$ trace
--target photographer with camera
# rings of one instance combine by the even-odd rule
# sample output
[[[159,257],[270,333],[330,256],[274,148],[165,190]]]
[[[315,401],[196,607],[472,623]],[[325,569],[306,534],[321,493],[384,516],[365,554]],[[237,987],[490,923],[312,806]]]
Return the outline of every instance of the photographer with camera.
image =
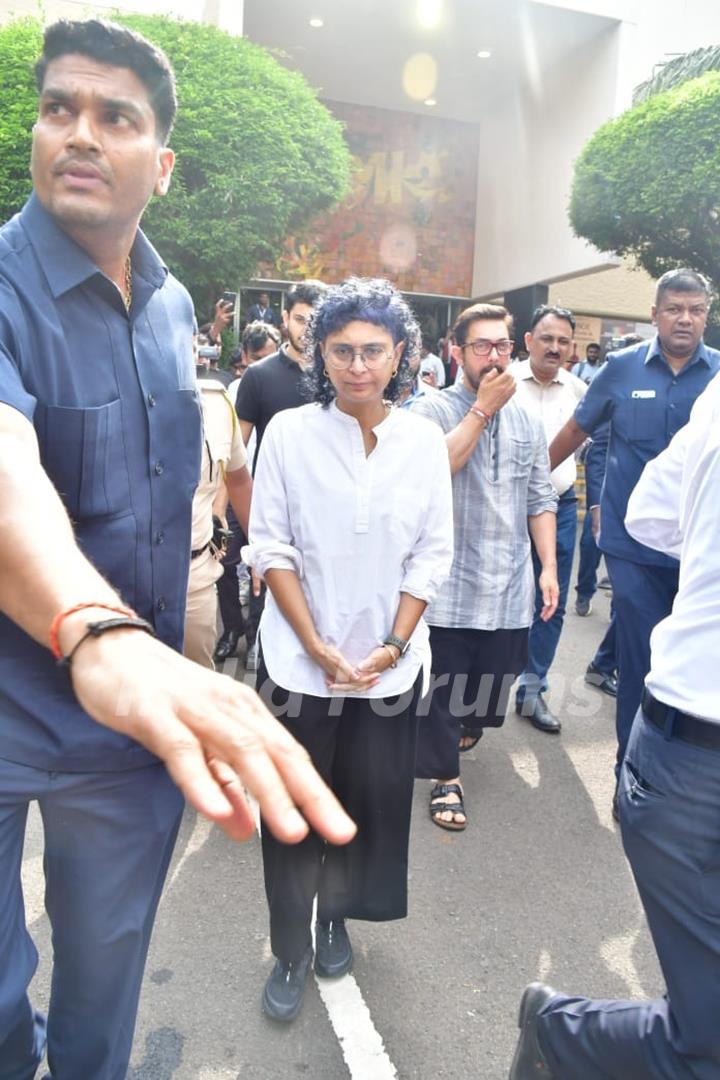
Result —
[[[203,443],[200,481],[193,497],[192,512],[192,546],[186,610],[184,655],[205,667],[212,668],[217,632],[217,596],[216,583],[223,573],[222,561],[231,533],[227,528],[226,513],[229,502],[243,529],[247,529],[252,483],[247,464],[247,456],[233,404],[211,366],[219,352],[219,347],[200,344],[208,339],[198,334],[193,344],[197,352],[196,373],[203,419]]]

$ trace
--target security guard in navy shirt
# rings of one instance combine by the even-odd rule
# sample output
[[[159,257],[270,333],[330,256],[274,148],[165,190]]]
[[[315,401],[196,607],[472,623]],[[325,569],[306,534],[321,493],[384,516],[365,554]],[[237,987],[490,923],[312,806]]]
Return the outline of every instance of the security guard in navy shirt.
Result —
[[[49,26],[37,70],[41,110],[33,133],[32,174],[35,195],[0,232],[0,1079],[33,1077],[45,1050],[53,1080],[119,1080],[127,1071],[145,954],[183,806],[183,795],[238,839],[254,829],[240,781],[254,791],[279,838],[296,842],[308,832],[295,804],[309,805],[308,818],[321,833],[343,843],[354,830],[292,740],[246,688],[198,667],[172,650],[181,648],[190,545],[190,510],[200,462],[200,420],[192,365],[190,300],[137,227],[151,194],[166,192],[174,155],[165,145],[175,112],[174,80],[166,58],[147,42],[124,28],[90,20]],[[38,956],[24,923],[20,868],[29,801],[38,802],[45,832],[46,905],[52,928],[54,964],[48,1019],[33,1011],[26,993]]]
[[[670,613],[678,585],[678,561],[638,542],[629,535],[624,526],[628,500],[647,462],[656,457],[687,422],[694,402],[720,368],[720,354],[702,341],[711,299],[711,288],[703,276],[687,268],[667,272],[658,282],[652,318],[658,332],[654,339],[610,355],[571,419],[558,434],[549,447],[553,469],[608,420],[610,431],[605,480],[601,496],[599,548],[603,551],[613,587],[619,670],[617,700],[617,776],[650,664],[650,634],[655,625]]]

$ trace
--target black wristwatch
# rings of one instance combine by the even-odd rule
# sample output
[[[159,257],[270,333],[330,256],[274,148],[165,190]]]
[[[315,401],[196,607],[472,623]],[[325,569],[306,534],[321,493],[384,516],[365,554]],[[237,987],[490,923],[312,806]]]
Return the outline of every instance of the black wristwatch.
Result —
[[[389,634],[384,640],[383,645],[392,646],[399,650],[399,655],[398,659],[401,659],[408,651],[410,644],[410,640],[405,640],[394,634]]]

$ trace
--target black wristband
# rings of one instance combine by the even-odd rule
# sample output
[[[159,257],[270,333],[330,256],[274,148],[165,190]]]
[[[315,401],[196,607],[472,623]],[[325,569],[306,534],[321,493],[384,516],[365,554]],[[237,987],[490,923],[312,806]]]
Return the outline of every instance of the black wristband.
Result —
[[[156,636],[155,630],[151,623],[139,617],[120,616],[96,622],[86,623],[87,630],[76,643],[71,651],[67,656],[63,656],[56,661],[58,667],[69,669],[73,658],[80,646],[91,637],[100,637],[105,633],[118,628],[132,628],[144,631],[154,637]]]

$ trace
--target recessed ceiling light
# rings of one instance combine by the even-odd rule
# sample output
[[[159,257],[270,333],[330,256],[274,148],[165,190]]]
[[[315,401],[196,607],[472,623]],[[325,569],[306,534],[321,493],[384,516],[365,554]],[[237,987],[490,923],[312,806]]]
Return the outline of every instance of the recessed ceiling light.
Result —
[[[491,57],[492,53],[488,50],[479,50],[477,53],[477,57],[481,59],[487,59]]]
[[[314,17],[309,20],[309,25],[313,28],[322,28],[324,25],[324,20],[319,17]]]
[[[432,98],[427,98],[424,102],[425,106],[431,107],[436,105],[437,103],[436,99]]]
[[[443,16],[443,0],[418,0],[417,11],[418,20],[421,26],[426,29],[434,29],[438,27],[442,20]]]

